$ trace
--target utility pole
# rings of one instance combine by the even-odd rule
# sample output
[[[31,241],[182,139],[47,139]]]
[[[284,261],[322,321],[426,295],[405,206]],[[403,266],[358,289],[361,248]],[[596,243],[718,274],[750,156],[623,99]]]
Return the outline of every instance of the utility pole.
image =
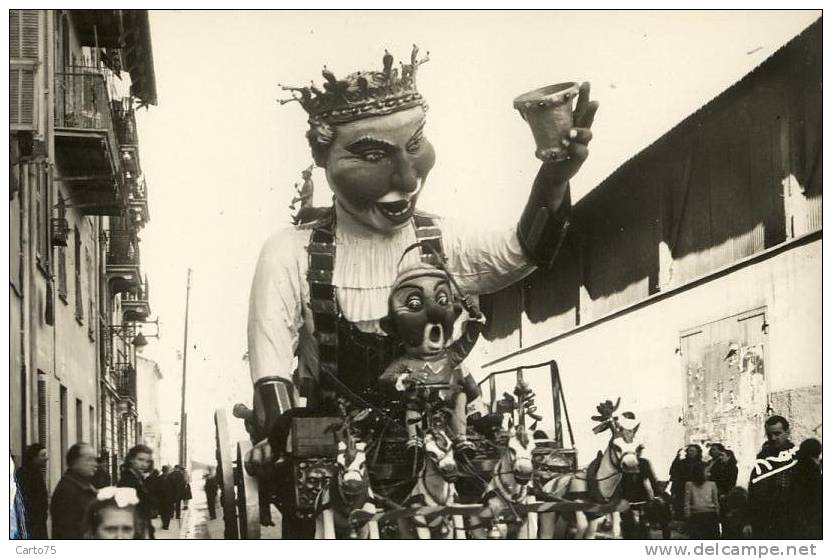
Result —
[[[181,394],[180,438],[179,455],[179,462],[184,468],[188,468],[187,461],[187,426],[186,403],[186,381],[188,341],[188,329],[189,299],[191,284],[191,268],[188,269],[186,296],[185,321],[182,361],[183,359]]]

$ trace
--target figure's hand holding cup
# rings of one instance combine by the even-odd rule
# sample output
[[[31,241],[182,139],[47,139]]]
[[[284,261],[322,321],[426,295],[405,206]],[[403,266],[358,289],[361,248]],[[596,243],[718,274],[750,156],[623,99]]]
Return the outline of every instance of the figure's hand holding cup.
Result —
[[[553,183],[560,184],[567,183],[577,172],[588,156],[588,144],[592,138],[591,127],[599,105],[597,101],[590,101],[590,84],[586,81],[579,86],[576,82],[568,82],[544,87],[518,96],[514,101],[514,106],[531,128],[536,144],[535,154],[548,168],[548,174]],[[573,108],[573,101],[576,96],[577,100]]]

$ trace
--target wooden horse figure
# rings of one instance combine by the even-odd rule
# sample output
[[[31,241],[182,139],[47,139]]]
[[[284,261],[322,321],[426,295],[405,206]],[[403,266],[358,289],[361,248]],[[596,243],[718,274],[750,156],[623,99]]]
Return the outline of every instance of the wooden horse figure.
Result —
[[[433,425],[423,432],[423,461],[415,484],[404,504],[412,508],[429,507],[440,507],[454,504],[456,496],[454,482],[460,473],[454,456],[452,441],[441,422],[432,421]],[[400,537],[406,539],[452,539],[456,537],[464,540],[464,528],[460,518],[440,515],[430,520],[418,514],[410,518],[402,518],[398,520]]]
[[[636,450],[637,445],[635,438],[640,425],[632,412],[623,412],[621,416],[615,415],[620,403],[620,397],[615,404],[608,400],[597,407],[599,414],[591,418],[599,423],[592,429],[596,435],[609,429],[611,436],[604,452],[599,454],[585,469],[572,473],[556,476],[547,482],[540,492],[541,499],[568,499],[591,504],[610,504],[620,499],[618,488],[623,474],[638,472],[639,465]],[[540,528],[539,535],[540,539],[551,539],[555,537],[558,520],[574,523],[576,539],[593,539],[598,525],[603,520],[603,515],[591,515],[579,510],[573,513],[564,513],[559,519],[559,513],[540,513],[539,518]]]
[[[523,513],[516,508],[531,503],[533,499],[528,492],[533,473],[532,451],[535,445],[530,441],[526,428],[522,426],[509,428],[509,437],[506,447],[493,471],[491,480],[487,485],[483,498],[484,502],[492,510],[490,526],[487,533],[488,539],[527,539],[536,537],[536,515]],[[480,519],[471,519],[471,534],[474,539],[481,539],[487,536]]]
[[[337,473],[322,490],[317,499],[316,508],[317,512],[315,539],[379,539],[378,524],[374,521],[358,526],[350,522],[350,513],[356,510],[362,510],[374,515],[376,511],[375,499],[372,492],[366,467],[365,443],[357,441],[351,429],[351,424],[364,416],[360,413],[347,417],[341,427],[337,458]]]

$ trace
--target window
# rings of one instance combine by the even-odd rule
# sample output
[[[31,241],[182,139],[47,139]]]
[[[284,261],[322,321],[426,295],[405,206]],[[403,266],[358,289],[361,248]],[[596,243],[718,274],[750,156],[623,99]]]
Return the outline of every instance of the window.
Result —
[[[93,295],[95,292],[94,285],[94,278],[93,274],[94,268],[90,252],[89,247],[85,247],[85,257],[87,276],[88,310],[88,334],[91,340],[95,340],[95,330],[97,319],[97,314],[95,306],[95,298]]]
[[[74,227],[74,255],[75,277],[75,311],[76,319],[82,322],[84,315],[84,309],[82,297],[81,272],[81,267],[82,263],[81,256],[81,239],[78,227]]]
[[[57,256],[58,260],[57,265],[57,291],[59,296],[66,305],[68,303],[67,296],[67,280],[66,257],[66,247],[60,246],[57,249],[58,252]],[[63,195],[59,191],[58,196],[58,203],[61,207],[64,203]]]
[[[9,26],[10,68],[10,129],[15,130],[35,130],[37,120],[36,87],[36,78],[39,50],[38,44],[40,21],[40,15],[38,10],[10,10]]]
[[[34,169],[35,176],[33,181],[36,186],[36,206],[35,210],[36,214],[36,247],[38,264],[47,272],[49,269],[50,239],[49,237],[50,217],[50,208],[48,190],[48,182],[45,167],[37,166],[29,166]]]
[[[48,440],[47,433],[48,429],[47,418],[47,414],[49,403],[47,396],[47,375],[42,371],[38,369],[37,392],[37,415],[38,425],[37,423],[38,442],[43,446],[48,448]]]
[[[19,418],[21,427],[22,449],[27,445],[28,440],[27,423],[28,425],[27,417],[29,413],[27,406],[27,399],[29,395],[28,383],[30,382],[25,367],[21,367],[20,370],[20,413]]]
[[[80,399],[76,399],[75,406],[75,420],[76,424],[75,441],[77,442],[84,441],[83,422],[83,404]]]
[[[89,406],[88,417],[89,433],[88,440],[93,446],[97,446],[95,436],[95,407],[91,405]]]
[[[66,454],[68,450],[68,420],[67,416],[68,412],[67,407],[68,403],[67,400],[68,396],[66,387],[62,385],[60,387],[60,432],[61,466],[61,472],[65,471],[68,465],[66,463]]]

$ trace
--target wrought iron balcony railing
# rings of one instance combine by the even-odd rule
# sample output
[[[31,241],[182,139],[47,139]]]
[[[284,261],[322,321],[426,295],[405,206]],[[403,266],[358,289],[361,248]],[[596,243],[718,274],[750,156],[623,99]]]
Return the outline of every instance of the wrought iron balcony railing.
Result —
[[[108,234],[108,239],[106,272],[109,282],[111,296],[132,290],[141,285],[140,255],[137,237],[134,230],[125,219],[112,217]]]
[[[145,322],[151,313],[149,301],[149,283],[146,277],[144,281],[131,290],[123,294],[121,301],[124,321],[137,322]]]
[[[119,100],[112,101],[112,110],[114,119],[116,135],[119,143],[122,147],[138,145],[138,138],[134,110],[132,106],[132,101],[129,97]]]
[[[118,394],[123,398],[129,398],[136,402],[137,384],[136,371],[132,364],[128,363],[117,363],[116,368],[118,381],[117,390]]]
[[[109,96],[106,81],[104,74],[95,68],[76,67],[67,72],[55,74],[55,125],[59,128],[70,128],[90,130],[106,130],[113,131],[113,120]]]

